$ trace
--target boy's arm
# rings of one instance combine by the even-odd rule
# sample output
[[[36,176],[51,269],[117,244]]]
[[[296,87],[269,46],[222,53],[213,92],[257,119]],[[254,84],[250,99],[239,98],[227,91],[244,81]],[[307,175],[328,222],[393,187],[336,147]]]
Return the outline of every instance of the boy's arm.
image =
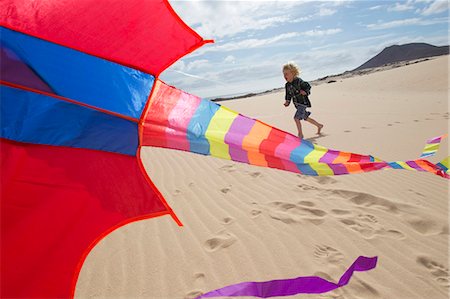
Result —
[[[301,90],[303,90],[308,94],[306,95],[310,95],[311,91],[311,86],[308,82],[304,81],[303,80],[300,84]]]
[[[288,91],[288,89],[286,85],[285,87],[285,101],[284,106],[287,106],[285,107],[289,106],[289,105],[291,101],[291,97]]]

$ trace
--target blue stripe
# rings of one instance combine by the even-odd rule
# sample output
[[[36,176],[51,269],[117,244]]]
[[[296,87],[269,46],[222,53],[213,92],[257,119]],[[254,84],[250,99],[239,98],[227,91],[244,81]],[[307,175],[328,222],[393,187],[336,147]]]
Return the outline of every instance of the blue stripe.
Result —
[[[9,87],[2,85],[0,89],[1,97],[0,114],[1,122],[1,137],[20,142],[94,149],[131,155],[135,156],[138,145],[138,127],[136,123],[74,104],[70,103],[48,96]]]
[[[445,172],[449,171],[448,170],[448,167],[447,167],[443,164],[440,162],[436,164],[437,167],[441,169]]]
[[[190,151],[206,155],[210,155],[210,145],[208,141],[205,136],[206,131],[212,118],[219,108],[220,106],[213,102],[206,100],[202,100],[199,105],[190,121],[188,125],[187,133],[187,137],[190,143]]]
[[[10,50],[42,79],[58,95],[134,118],[140,118],[142,112],[154,82],[154,77],[148,74],[74,50],[33,37],[1,27],[0,28],[0,44]]]
[[[388,163],[392,168],[397,169],[405,169],[401,166],[396,162],[390,162]]]
[[[298,169],[299,169],[302,174],[314,176],[318,176],[317,172],[313,169],[311,168],[309,164],[296,164]]]
[[[292,151],[290,155],[290,160],[297,164],[306,162],[304,160],[307,155],[314,150],[314,147],[312,143],[308,141],[304,140],[302,140],[300,145],[293,150]]]

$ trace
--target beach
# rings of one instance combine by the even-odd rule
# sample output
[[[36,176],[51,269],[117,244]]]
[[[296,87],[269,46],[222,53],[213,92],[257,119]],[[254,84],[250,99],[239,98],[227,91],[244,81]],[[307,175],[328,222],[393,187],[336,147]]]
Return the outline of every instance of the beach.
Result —
[[[255,166],[180,151],[146,147],[140,153],[147,172],[183,225],[179,227],[169,215],[131,223],[112,232],[91,251],[82,268],[76,287],[75,298],[191,298],[227,285],[247,281],[263,281],[315,275],[336,282],[358,256],[378,256],[377,268],[367,272],[356,272],[347,286],[322,295],[298,295],[286,298],[428,298],[432,299],[449,298],[449,181],[429,173],[389,169],[369,173],[324,177],[315,177]],[[312,117],[325,125],[322,136],[315,135],[315,126],[302,122],[305,139],[331,149],[372,155],[385,161],[402,161],[418,159],[428,138],[448,133],[449,117],[449,56],[445,55],[417,63],[347,78],[333,78],[337,82],[314,85],[310,96]],[[284,90],[219,103],[224,106],[288,132],[295,134],[294,107],[284,107]],[[444,139],[436,156],[428,158],[436,164],[449,155],[449,139]]]

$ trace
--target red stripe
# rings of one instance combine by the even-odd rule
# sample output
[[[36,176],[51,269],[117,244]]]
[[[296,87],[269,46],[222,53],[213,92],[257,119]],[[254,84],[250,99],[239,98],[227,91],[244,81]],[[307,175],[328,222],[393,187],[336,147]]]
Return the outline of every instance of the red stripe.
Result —
[[[275,128],[272,128],[267,139],[262,141],[259,148],[260,152],[264,154],[269,167],[281,169],[285,169],[285,165],[280,158],[275,157],[275,151],[278,146],[283,143],[286,137],[287,133],[286,133]]]
[[[0,298],[31,298],[35,297],[48,298],[66,298],[73,295],[73,285],[80,267],[79,262],[99,239],[112,230],[124,224],[141,219],[150,218],[172,213],[162,201],[159,193],[153,185],[149,185],[146,177],[142,174],[137,157],[92,150],[18,143],[0,139],[2,160],[1,169],[1,266],[2,272]]]
[[[351,155],[348,161],[349,162],[360,162],[363,156],[358,154],[351,153]]]
[[[140,145],[150,145],[160,147],[167,147],[166,130],[169,126],[169,116],[176,105],[181,95],[181,91],[173,87],[167,85],[161,82],[158,90],[154,93],[150,99],[150,103],[142,120],[143,127],[141,131],[142,136],[141,141],[142,142],[146,140],[151,143],[143,143]]]

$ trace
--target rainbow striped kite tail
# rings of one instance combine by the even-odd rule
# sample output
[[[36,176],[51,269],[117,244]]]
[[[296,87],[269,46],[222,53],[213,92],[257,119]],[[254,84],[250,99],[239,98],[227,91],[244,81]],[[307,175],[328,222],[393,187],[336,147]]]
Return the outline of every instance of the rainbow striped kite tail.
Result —
[[[426,144],[420,157],[421,158],[425,158],[430,157],[435,155],[439,148],[440,144],[443,139],[447,137],[447,134],[443,134],[443,135],[435,137],[428,139]]]

